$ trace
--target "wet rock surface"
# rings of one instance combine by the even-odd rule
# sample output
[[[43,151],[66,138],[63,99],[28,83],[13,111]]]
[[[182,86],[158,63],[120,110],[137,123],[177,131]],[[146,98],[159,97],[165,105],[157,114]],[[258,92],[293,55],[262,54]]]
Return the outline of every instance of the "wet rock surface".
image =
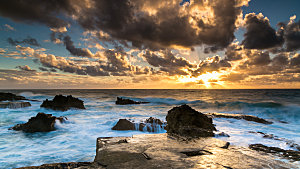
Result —
[[[249,148],[253,150],[260,151],[267,153],[269,153],[282,157],[286,158],[291,160],[300,161],[300,151],[289,150],[285,150],[277,147],[269,147],[262,144],[252,144],[248,146],[250,147]]]
[[[275,140],[282,141],[284,142],[292,148],[294,148],[298,150],[299,152],[300,150],[300,145],[296,144],[294,141],[283,138],[281,138],[272,134],[269,134],[261,132],[257,132],[249,131],[249,133],[260,134],[264,137],[263,138]]]
[[[264,119],[254,116],[250,115],[237,114],[233,114],[219,113],[207,113],[207,115],[218,118],[230,118],[239,119],[243,119],[247,121],[251,121],[259,123],[268,124],[272,124],[273,122],[268,121]]]
[[[22,96],[18,96],[12,93],[8,93],[0,92],[0,101],[8,101],[23,100],[28,100],[26,98]]]
[[[13,109],[20,108],[29,107],[31,106],[30,102],[0,102],[0,108],[8,108]]]
[[[82,100],[79,99],[72,96],[73,95],[66,96],[60,95],[56,95],[53,100],[50,100],[50,101],[47,99],[44,101],[40,107],[42,107],[50,109],[62,111],[66,111],[70,109],[71,108],[85,109],[84,105]]]
[[[262,154],[258,152],[245,147],[239,147],[231,146],[226,149],[220,147],[227,143],[212,137],[201,137],[189,142],[184,141],[180,141],[175,137],[165,134],[148,134],[146,135],[135,135],[131,137],[114,137],[98,138],[97,141],[96,155],[94,163],[99,163],[107,168],[188,168],[255,168],[296,168],[295,165],[286,163],[281,161],[274,160],[274,157],[266,154]],[[126,139],[126,143],[119,141]]]
[[[172,109],[168,111],[168,113],[166,117],[167,123],[166,129],[168,134],[175,135],[177,135],[187,137],[210,137],[214,136],[214,135],[213,131],[216,130],[212,122],[212,119],[201,113],[191,108],[191,107],[187,105],[183,105],[181,106],[172,108]]]
[[[17,169],[70,169],[75,168],[79,169],[96,168],[102,168],[102,167],[93,163],[89,162],[71,162],[67,163],[60,163],[46,164],[39,166],[23,167]]]
[[[146,104],[151,102],[144,102],[134,101],[130,99],[126,99],[119,97],[117,97],[117,99],[115,103],[118,105],[122,105],[133,104]]]
[[[135,123],[134,121],[126,119],[119,119],[119,120],[116,125],[111,129],[113,130],[135,130],[144,131],[153,132],[157,132],[163,129],[165,125],[160,119],[156,119],[156,118],[151,117],[147,119],[143,122],[141,122]]]
[[[54,125],[56,120],[58,120],[61,122],[65,122],[65,120],[68,120],[64,117],[58,117],[52,116],[52,114],[39,113],[34,117],[30,118],[27,123],[22,124],[18,124],[11,128],[9,128],[15,130],[19,131],[21,130],[24,132],[30,132],[28,133],[37,132],[47,132],[55,130],[55,126]]]

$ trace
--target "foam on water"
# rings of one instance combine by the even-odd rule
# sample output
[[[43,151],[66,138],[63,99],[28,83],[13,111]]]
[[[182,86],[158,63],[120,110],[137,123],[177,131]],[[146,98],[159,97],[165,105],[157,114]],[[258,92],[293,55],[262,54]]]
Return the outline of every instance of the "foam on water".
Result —
[[[111,129],[117,122],[121,118],[133,119],[137,123],[150,117],[154,117],[164,121],[168,111],[173,107],[183,104],[187,104],[197,110],[205,113],[212,112],[233,113],[254,115],[275,122],[272,124],[268,125],[242,120],[217,118],[213,120],[217,129],[230,135],[232,137],[219,137],[222,139],[231,142],[231,144],[241,146],[248,146],[249,144],[260,143],[270,146],[274,146],[286,149],[292,149],[283,141],[273,140],[264,138],[259,134],[249,133],[249,131],[262,132],[269,134],[273,134],[279,137],[294,141],[295,143],[300,144],[300,114],[299,95],[294,95],[300,91],[240,91],[238,92],[229,90],[221,92],[220,90],[213,91],[193,90],[123,90],[46,90],[30,91],[11,91],[24,96],[29,99],[38,100],[29,102],[33,106],[19,109],[0,109],[0,168],[11,168],[60,162],[81,161],[93,161],[95,155],[96,141],[96,137],[117,136],[130,136],[136,134],[149,133],[138,131],[116,131]],[[24,133],[20,131],[7,130],[11,127],[19,123],[23,123],[27,122],[29,118],[35,116],[39,112],[43,112],[51,114],[55,116],[65,116],[69,119],[67,123],[56,123],[57,130],[46,133]],[[73,95],[83,100],[87,110],[81,110],[73,109],[63,112],[40,108],[43,99],[52,99],[56,94]],[[138,101],[144,101],[151,102],[150,104],[130,105],[115,105],[115,100],[118,95]],[[164,129],[155,131],[159,133],[166,131]]]

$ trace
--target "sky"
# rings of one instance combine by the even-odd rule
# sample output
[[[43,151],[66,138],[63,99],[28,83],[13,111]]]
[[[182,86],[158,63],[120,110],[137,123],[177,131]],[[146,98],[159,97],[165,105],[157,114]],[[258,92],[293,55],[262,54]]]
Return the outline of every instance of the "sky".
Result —
[[[2,0],[0,8],[0,89],[247,89],[300,88],[300,0],[166,0],[54,0],[50,1],[32,0]]]

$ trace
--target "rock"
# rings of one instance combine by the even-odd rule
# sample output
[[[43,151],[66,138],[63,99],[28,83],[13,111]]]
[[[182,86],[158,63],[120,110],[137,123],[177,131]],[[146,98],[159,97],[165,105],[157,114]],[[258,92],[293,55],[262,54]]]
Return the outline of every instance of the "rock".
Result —
[[[289,150],[285,150],[277,147],[269,147],[262,144],[252,144],[248,146],[250,147],[249,148],[257,151],[261,151],[266,153],[270,153],[278,156],[293,160],[298,161],[300,161],[300,151]]]
[[[70,162],[68,163],[58,163],[48,164],[44,164],[40,166],[23,167],[17,169],[69,169],[73,168],[80,169],[97,168],[105,168],[90,162]]]
[[[164,128],[165,124],[161,120],[151,117],[147,119],[144,122],[136,123],[132,121],[125,119],[119,119],[119,120],[116,125],[111,129],[113,130],[136,130],[143,131],[154,132],[158,132],[162,130]]]
[[[40,107],[48,108],[51,109],[55,110],[66,111],[70,109],[71,108],[85,109],[84,105],[82,100],[81,100],[77,98],[71,96],[73,95],[66,96],[68,97],[61,95],[56,95],[52,101],[50,101],[47,99],[44,101]]]
[[[266,154],[265,155],[245,147],[237,147],[232,144],[232,148],[227,149],[219,148],[227,142],[211,137],[204,137],[196,138],[188,142],[169,138],[172,136],[165,134],[150,134],[134,135],[131,137],[121,137],[99,138],[97,140],[96,156],[94,162],[95,163],[99,163],[109,169],[112,168],[120,168],[161,169],[167,169],[172,168],[176,169],[183,168],[233,168],[237,169],[242,168],[248,169],[249,168],[298,168],[296,164],[290,163],[286,161],[282,162],[274,159],[274,156]],[[122,139],[126,139],[128,143],[119,143]]]
[[[264,119],[254,116],[250,115],[237,114],[233,114],[219,113],[208,113],[206,114],[213,117],[222,118],[227,118],[242,119],[249,121],[253,121],[259,123],[268,124],[272,124],[273,122],[268,121]]]
[[[31,106],[30,102],[0,102],[0,108],[8,108],[13,109],[20,108],[29,107]]]
[[[8,101],[23,100],[28,100],[26,98],[22,96],[18,96],[12,93],[6,93],[0,92],[0,101]]]
[[[220,148],[227,149],[228,149],[230,145],[230,142],[226,142],[226,144]]]
[[[213,131],[216,130],[212,122],[212,119],[208,117],[204,114],[198,112],[187,105],[183,105],[181,106],[172,108],[172,109],[168,111],[168,113],[166,117],[167,123],[166,129],[168,134],[173,134],[186,137],[209,137],[214,136],[214,135]]]
[[[56,120],[60,120],[58,121],[63,122],[68,119],[64,118],[66,117],[58,117],[52,116],[52,114],[39,113],[34,117],[30,118],[27,123],[22,124],[18,124],[11,128],[9,129],[17,130],[17,131],[21,130],[25,132],[31,132],[29,133],[36,132],[47,132],[55,130],[55,129],[54,125]]]
[[[124,99],[119,97],[117,97],[117,101],[115,102],[117,105],[121,105],[134,104],[145,104],[150,102],[139,102],[128,99]]]
[[[220,137],[230,137],[230,135],[226,133],[222,132],[215,134],[215,136]]]

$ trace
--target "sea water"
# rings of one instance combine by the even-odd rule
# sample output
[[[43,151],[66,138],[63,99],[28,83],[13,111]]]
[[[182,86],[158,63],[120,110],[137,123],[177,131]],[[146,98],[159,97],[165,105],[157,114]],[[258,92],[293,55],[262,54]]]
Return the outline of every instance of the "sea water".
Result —
[[[262,132],[276,136],[300,145],[300,90],[1,90],[1,92],[11,92],[36,101],[30,101],[31,107],[15,109],[0,109],[0,168],[14,168],[18,167],[40,165],[46,163],[93,161],[95,155],[96,143],[97,137],[118,136],[129,136],[148,133],[139,131],[116,131],[111,129],[117,122],[121,118],[131,119],[137,122],[152,117],[158,118],[164,121],[168,111],[176,106],[187,104],[198,111],[205,113],[217,112],[226,113],[254,115],[273,122],[273,124],[262,124],[244,120],[217,118],[213,119],[213,123],[220,132],[224,132],[230,135],[230,137],[217,137],[237,146],[247,146],[250,144],[260,143],[269,146],[279,147],[285,149],[293,149],[283,141],[263,138],[260,134],[250,133],[253,132]],[[61,124],[57,121],[56,126],[57,130],[49,132],[27,133],[21,131],[7,130],[11,127],[17,124],[27,122],[29,118],[35,116],[38,112],[42,112],[59,116],[66,116],[69,122]],[[71,95],[79,98],[84,101],[85,110],[72,109],[64,112],[46,109],[39,107],[44,99],[52,99],[56,94]],[[149,104],[127,105],[115,105],[116,97],[122,97],[131,99],[137,101],[143,101],[150,102]],[[166,132],[164,129],[157,132],[162,133]]]

